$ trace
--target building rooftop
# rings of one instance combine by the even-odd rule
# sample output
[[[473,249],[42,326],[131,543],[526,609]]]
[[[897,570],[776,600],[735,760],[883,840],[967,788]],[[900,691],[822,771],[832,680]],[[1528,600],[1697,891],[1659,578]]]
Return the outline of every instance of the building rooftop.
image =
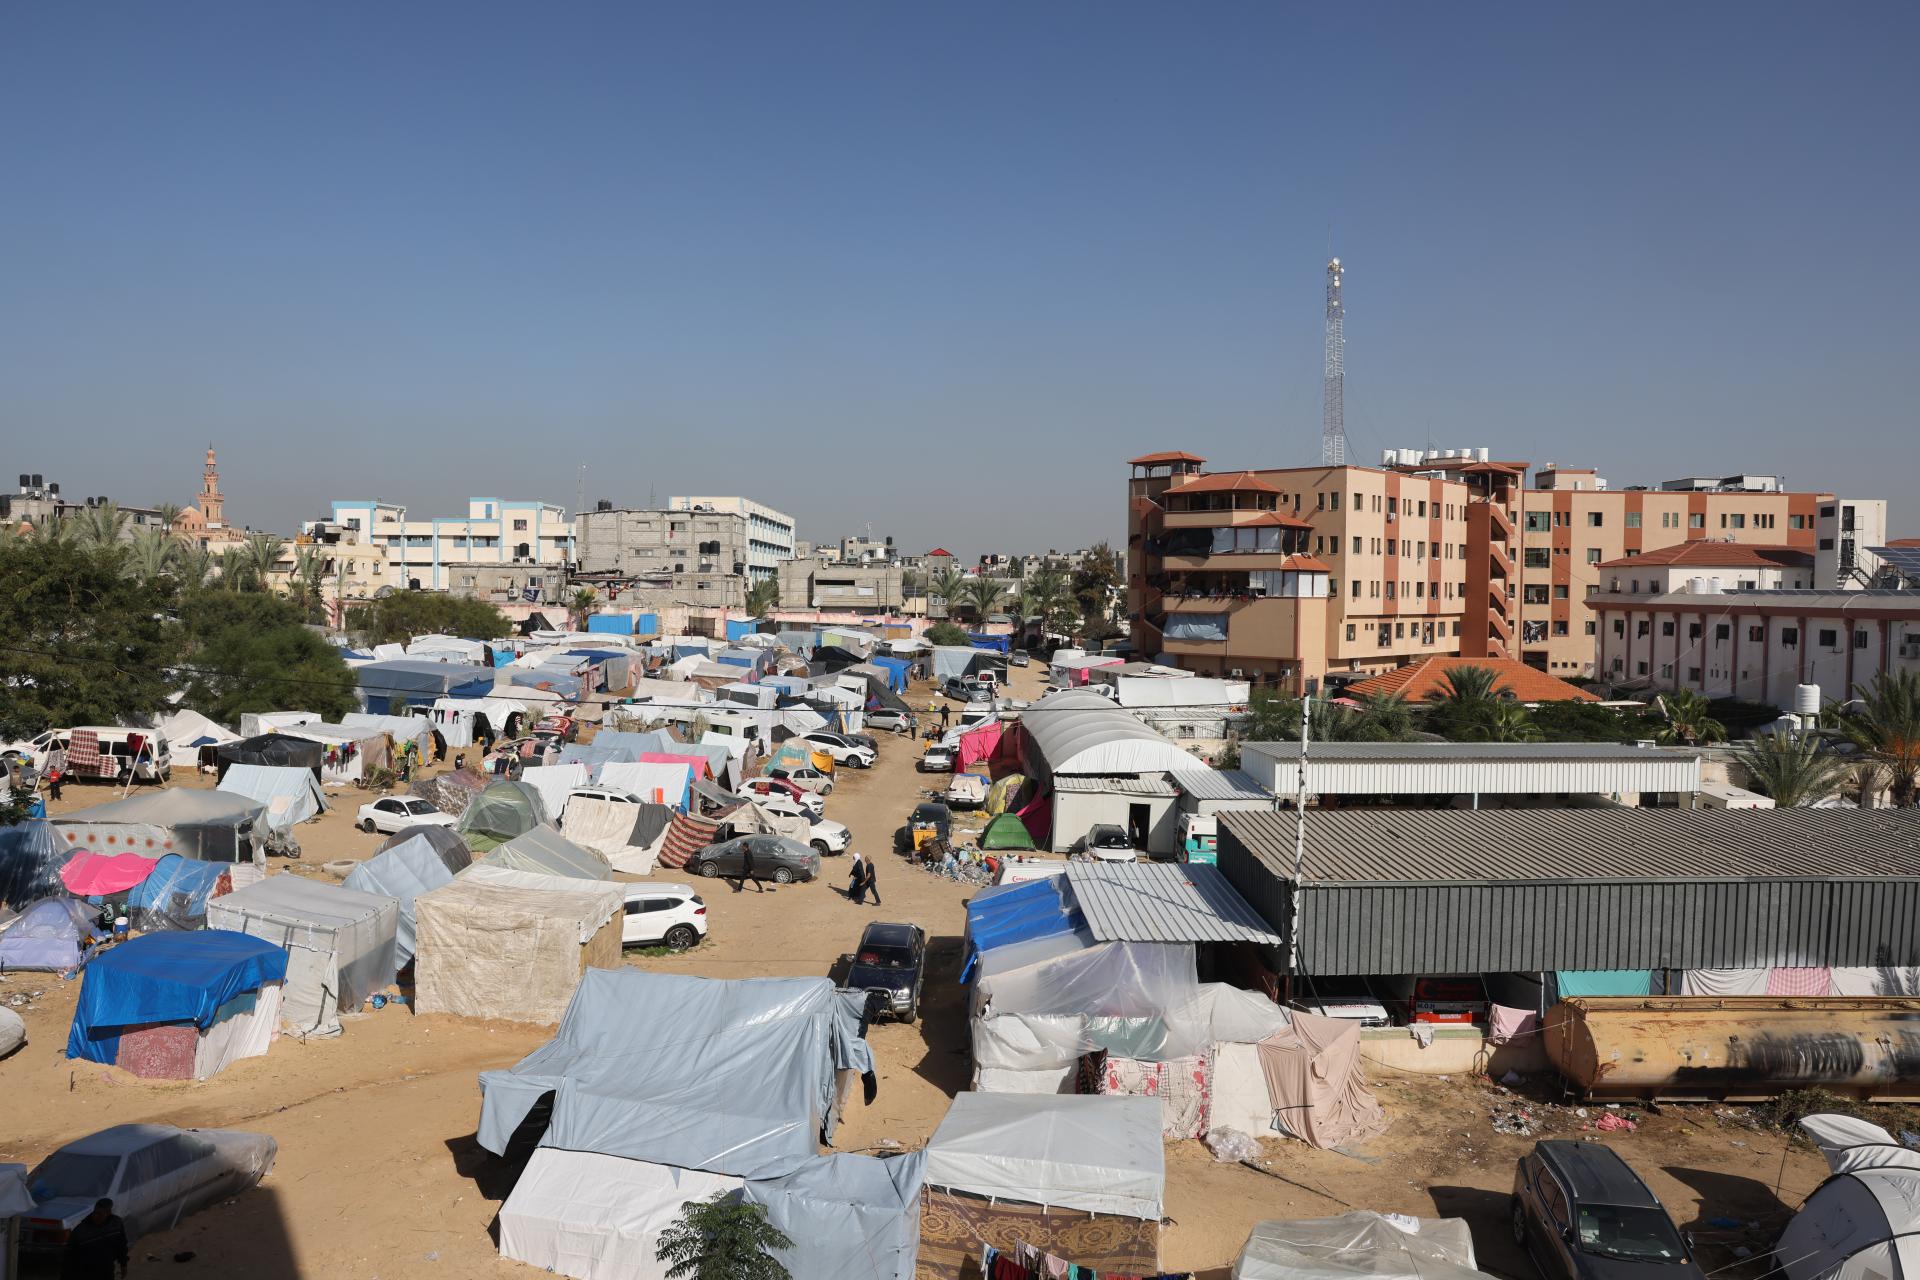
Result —
[[[1195,864],[1070,862],[1066,874],[1074,899],[1094,939],[1103,942],[1249,942],[1279,946],[1281,939],[1214,866]]]
[[[1713,568],[1812,568],[1813,556],[1811,552],[1787,546],[1703,541],[1689,541],[1603,562],[1596,566],[1603,569],[1672,566],[1695,566]]]
[[[1167,495],[1186,495],[1214,492],[1251,492],[1279,494],[1281,490],[1249,471],[1239,471],[1200,476],[1169,488]]]
[[[1588,607],[1641,610],[1665,605],[1719,616],[1740,608],[1757,607],[1789,608],[1811,615],[1839,611],[1851,616],[1903,615],[1920,612],[1920,590],[1843,589],[1725,591],[1702,594],[1680,591],[1651,595],[1599,592],[1586,598]]]
[[[1206,459],[1181,451],[1164,451],[1145,454],[1130,460],[1128,466],[1146,466],[1161,465],[1179,462],[1189,462],[1203,465]]]
[[[1920,812],[1844,809],[1683,810],[1582,808],[1485,811],[1411,810],[1312,810],[1307,822],[1305,870],[1311,884],[1463,884],[1805,879],[1920,879]],[[1221,829],[1279,879],[1291,879],[1294,865],[1294,815],[1249,809],[1220,814]]]
[[[1197,769],[1170,775],[1172,781],[1181,793],[1203,801],[1219,801],[1249,799],[1271,800],[1272,796],[1246,772],[1238,770]]]
[[[1375,696],[1395,692],[1411,702],[1424,701],[1430,694],[1443,693],[1450,687],[1446,673],[1453,668],[1468,667],[1493,671],[1498,676],[1496,691],[1523,703],[1558,701],[1600,701],[1595,695],[1538,670],[1517,659],[1444,656],[1425,659],[1346,687],[1346,696]]]
[[[1317,742],[1309,745],[1308,760],[1396,763],[1462,762],[1495,763],[1564,761],[1599,762],[1634,762],[1658,755],[1693,754],[1685,748],[1644,747],[1615,743]],[[1301,745],[1296,741],[1244,742],[1243,749],[1281,760],[1298,760]]]
[[[1057,776],[1053,781],[1053,790],[1057,793],[1100,794],[1115,794],[1156,798],[1171,798],[1178,794],[1173,785],[1158,776],[1117,775],[1113,776],[1083,775]]]

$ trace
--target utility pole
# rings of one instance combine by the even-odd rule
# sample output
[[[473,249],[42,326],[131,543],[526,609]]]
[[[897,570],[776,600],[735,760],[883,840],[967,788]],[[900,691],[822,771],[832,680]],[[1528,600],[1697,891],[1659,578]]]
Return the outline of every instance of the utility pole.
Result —
[[[1341,289],[1343,268],[1339,259],[1334,256],[1327,265],[1325,336],[1325,358],[1323,378],[1323,432],[1321,446],[1321,466],[1344,466],[1347,459],[1347,439],[1344,427],[1344,313]]]
[[[1297,957],[1300,932],[1300,912],[1303,901],[1303,888],[1308,790],[1307,771],[1311,697],[1302,700],[1300,748],[1295,799],[1296,811],[1294,864],[1290,908],[1285,1001],[1290,1003],[1293,996],[1294,976],[1300,970]]]

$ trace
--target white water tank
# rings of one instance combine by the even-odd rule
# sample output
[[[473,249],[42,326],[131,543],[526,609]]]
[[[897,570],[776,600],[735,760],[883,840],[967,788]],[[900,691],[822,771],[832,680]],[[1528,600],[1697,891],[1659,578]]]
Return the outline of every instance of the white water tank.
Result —
[[[1490,460],[1490,451],[1488,447],[1479,447],[1475,452],[1476,459],[1481,462],[1486,462]]]
[[[1793,702],[1793,713],[1800,716],[1817,716],[1821,708],[1821,688],[1816,684],[1797,684],[1794,691]]]
[[[1696,595],[1705,595],[1711,592],[1711,580],[1703,576],[1695,576],[1688,579],[1688,593]]]
[[[1394,465],[1397,457],[1397,450],[1390,448],[1384,448],[1382,451],[1382,465],[1385,467],[1390,467]]]

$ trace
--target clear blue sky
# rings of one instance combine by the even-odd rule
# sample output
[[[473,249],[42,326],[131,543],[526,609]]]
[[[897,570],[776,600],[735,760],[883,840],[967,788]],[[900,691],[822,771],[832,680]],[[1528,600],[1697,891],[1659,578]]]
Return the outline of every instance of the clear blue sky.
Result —
[[[1147,448],[1188,447],[1221,466],[1302,463],[1317,458],[1322,271],[1330,228],[1348,266],[1348,428],[1361,461],[1388,445],[1489,445],[1497,455],[1596,465],[1617,485],[1710,470],[1782,471],[1793,485],[1894,500],[1896,532],[1920,533],[1920,248],[1916,248],[1920,14],[1912,5],[1309,6],[1260,3],[359,4],[9,4],[0,18],[0,464],[131,501],[190,498],[205,441],[218,442],[234,519],[286,530],[336,497],[372,495],[447,514],[469,493],[573,501],[581,462],[589,499],[739,490],[798,515],[804,537],[872,530],[968,553],[1077,545],[1122,534],[1124,459]]]

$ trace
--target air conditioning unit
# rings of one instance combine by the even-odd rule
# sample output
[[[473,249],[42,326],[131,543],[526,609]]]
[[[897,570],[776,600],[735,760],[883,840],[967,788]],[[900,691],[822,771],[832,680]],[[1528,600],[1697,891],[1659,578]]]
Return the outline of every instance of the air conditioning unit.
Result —
[[[1236,668],[1231,670],[1228,678],[1237,680],[1245,679],[1243,669]]]

